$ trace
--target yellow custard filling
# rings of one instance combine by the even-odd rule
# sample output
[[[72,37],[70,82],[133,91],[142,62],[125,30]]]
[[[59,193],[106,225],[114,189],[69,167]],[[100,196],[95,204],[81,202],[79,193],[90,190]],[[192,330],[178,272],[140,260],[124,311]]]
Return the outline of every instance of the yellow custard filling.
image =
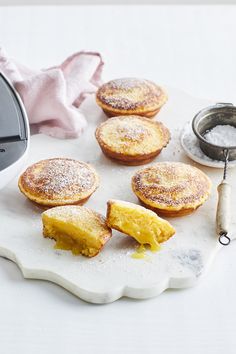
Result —
[[[148,257],[146,253],[146,249],[145,245],[141,244],[131,256],[132,258],[137,259],[147,259]]]
[[[54,247],[55,249],[70,250],[73,254],[78,255],[78,254],[91,255],[96,254],[101,245],[95,238],[91,237],[87,234],[81,230],[76,229],[73,225],[61,222],[56,219],[46,220],[46,225],[44,225],[44,236],[52,238],[57,242]]]

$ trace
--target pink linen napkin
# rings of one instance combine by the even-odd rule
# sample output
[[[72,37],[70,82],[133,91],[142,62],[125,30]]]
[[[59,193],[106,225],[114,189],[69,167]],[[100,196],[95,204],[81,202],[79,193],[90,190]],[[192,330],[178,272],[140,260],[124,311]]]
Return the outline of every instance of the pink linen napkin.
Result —
[[[0,48],[0,70],[10,81],[14,86],[23,100],[30,123],[33,128],[34,132],[42,133],[59,138],[76,138],[81,134],[87,123],[85,117],[78,109],[85,98],[87,94],[95,93],[100,84],[102,68],[104,63],[99,53],[82,51],[74,54],[65,60],[61,65],[41,70],[31,70],[8,57],[4,50]]]

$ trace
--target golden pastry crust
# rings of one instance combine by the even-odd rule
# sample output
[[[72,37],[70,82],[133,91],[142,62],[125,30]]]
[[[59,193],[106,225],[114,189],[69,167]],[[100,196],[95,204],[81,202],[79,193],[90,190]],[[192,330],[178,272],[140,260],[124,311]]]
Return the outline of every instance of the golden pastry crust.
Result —
[[[97,91],[96,98],[97,103],[103,110],[108,117],[123,115],[138,115],[151,118],[157,114],[161,108],[167,101],[168,97],[163,88],[148,80],[133,78],[123,78],[112,80],[102,85]]]
[[[88,257],[93,257],[97,255],[112,235],[111,229],[107,225],[105,218],[100,214],[88,208],[79,206],[73,206],[61,206],[52,208],[42,213],[43,231],[44,237],[53,238],[56,242],[55,248],[72,251],[73,255],[81,254]]]
[[[141,206],[136,204],[124,201],[118,200],[109,200],[107,204],[107,224],[112,228],[122,232],[134,238],[142,245],[149,244],[152,250],[155,251],[159,249],[159,244],[166,241],[175,234],[175,230],[168,221],[165,220],[156,215],[156,213]]]
[[[132,165],[140,165],[149,162],[155,158],[168,143],[170,139],[170,131],[160,122],[152,121],[147,118],[132,115],[130,116],[124,116],[114,117],[101,124],[96,130],[95,135],[98,142],[104,154],[108,157],[114,159],[121,164]]]
[[[147,207],[161,215],[168,216],[183,216],[191,213],[206,201],[210,193],[211,187],[211,182],[207,175],[197,168],[180,162],[161,162],[136,172],[132,179],[132,189],[142,203]]]
[[[19,179],[18,184],[20,191],[30,200],[40,205],[48,207],[72,204],[83,204],[95,191],[99,185],[99,178],[93,167],[86,163],[72,159],[66,158],[54,158],[50,159],[42,160],[28,167]]]

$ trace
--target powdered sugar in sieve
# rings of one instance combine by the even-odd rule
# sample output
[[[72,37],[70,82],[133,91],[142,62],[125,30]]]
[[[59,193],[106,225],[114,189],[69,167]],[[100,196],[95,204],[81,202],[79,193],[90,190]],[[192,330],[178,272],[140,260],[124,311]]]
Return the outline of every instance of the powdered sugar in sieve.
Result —
[[[197,139],[192,130],[192,122],[190,121],[191,122],[187,122],[182,131],[180,137],[180,141],[183,149],[188,156],[189,157],[194,161],[198,162],[200,164],[211,167],[220,168],[224,168],[224,161],[222,161],[214,160],[205,155],[200,148],[199,143]],[[229,161],[228,166],[232,167],[236,166],[236,161]]]

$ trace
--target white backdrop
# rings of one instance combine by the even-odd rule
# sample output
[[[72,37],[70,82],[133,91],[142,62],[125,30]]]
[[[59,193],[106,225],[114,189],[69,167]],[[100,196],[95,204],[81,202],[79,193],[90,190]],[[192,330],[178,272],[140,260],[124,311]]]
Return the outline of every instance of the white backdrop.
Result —
[[[53,65],[63,60],[68,55],[82,49],[96,50],[102,53],[105,62],[104,79],[127,76],[137,76],[149,78],[159,83],[166,84],[180,88],[196,96],[228,102],[236,102],[236,50],[235,46],[236,26],[236,6],[230,6],[105,6],[49,7],[3,7],[0,11],[0,45],[5,47],[9,54],[27,65],[38,68]]]
[[[130,4],[138,5],[139,4],[145,5],[150,4],[161,4],[165,5],[169,4],[173,5],[180,4],[192,5],[193,4],[199,4],[204,5],[211,4],[215,5],[216,4],[235,4],[236,0],[0,0],[0,5],[36,5],[34,4],[41,5],[78,5],[82,4],[86,5],[91,4],[95,5],[98,4],[107,4],[105,5],[121,4],[125,5]]]

